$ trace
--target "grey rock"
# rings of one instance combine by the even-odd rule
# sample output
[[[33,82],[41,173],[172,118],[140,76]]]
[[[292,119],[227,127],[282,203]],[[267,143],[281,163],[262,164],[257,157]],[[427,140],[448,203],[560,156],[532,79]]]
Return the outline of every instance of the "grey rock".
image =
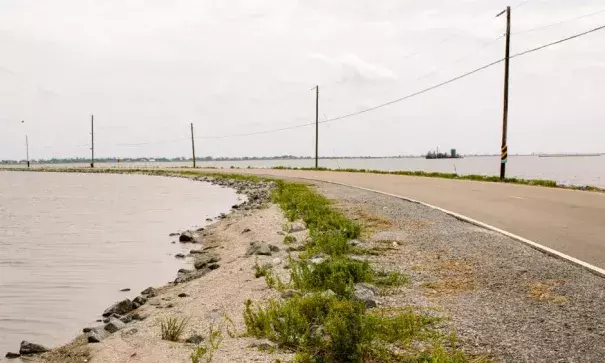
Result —
[[[20,345],[20,347],[19,354],[24,355],[40,354],[48,351],[49,349],[39,344],[31,343],[26,341],[22,341]]]
[[[156,289],[152,287],[148,287],[148,288],[142,291],[141,294],[148,298],[154,297],[157,296],[157,291]]]
[[[184,298],[190,296],[186,293],[181,293],[177,295],[179,296],[177,297]]]
[[[377,302],[375,298],[377,293],[377,289],[373,286],[367,284],[361,283],[357,283],[354,287],[353,299],[364,302],[365,306],[368,308],[372,308],[377,306]]]
[[[208,222],[212,222],[214,220],[211,218],[206,218],[207,223]]]
[[[129,288],[123,288],[125,289],[121,289],[120,292],[128,292],[132,290]]]
[[[142,321],[146,319],[147,317],[147,315],[143,315],[138,313],[134,313],[132,316],[132,318],[133,320]]]
[[[289,232],[292,233],[303,231],[307,229],[307,227],[305,223],[303,222],[295,222],[290,225]]]
[[[135,310],[141,307],[141,305],[139,303],[133,302],[133,310]]]
[[[287,234],[283,231],[278,231],[277,234],[280,235],[285,235]]]
[[[220,257],[218,254],[214,253],[208,253],[198,256],[193,264],[197,271],[206,267],[210,264],[212,264],[220,261]]]
[[[213,264],[209,264],[208,267],[211,270],[215,270],[219,268],[220,268],[220,264],[216,263],[211,263]]]
[[[82,329],[82,331],[83,333],[87,333],[91,331],[93,328],[89,327],[86,327]]]
[[[271,256],[272,254],[272,252],[270,246],[267,244],[262,244],[258,249],[255,254],[258,255],[262,255]]]
[[[298,246],[289,246],[287,249],[288,252],[298,252],[306,250],[304,245],[300,245]]]
[[[185,232],[179,236],[179,242],[193,242],[194,240],[194,236],[192,232],[191,231],[187,231]]]
[[[20,356],[20,354],[19,353],[7,352],[5,356],[6,358],[10,359],[19,358]]]
[[[113,318],[104,326],[104,330],[108,331],[110,333],[114,333],[124,328],[125,327],[125,323],[118,319]]]
[[[171,237],[178,236],[181,234],[179,233],[170,233],[169,236]]]
[[[179,269],[178,272],[180,274],[187,274],[195,272],[192,270],[181,268],[183,269]]]
[[[88,343],[99,343],[108,336],[109,336],[110,333],[106,331],[101,327],[97,327],[90,330],[86,335]]]
[[[133,317],[130,315],[126,315],[128,316],[124,316],[119,319],[119,320],[125,324],[131,323],[133,321]]]
[[[209,272],[210,271],[208,268],[204,268],[189,274],[182,274],[177,277],[174,281],[175,284],[185,283],[186,282],[201,278],[203,276]]]
[[[203,254],[204,252],[204,250],[190,250],[190,254],[192,255],[199,254]]]
[[[251,232],[251,229],[249,228],[245,228],[242,232],[242,234],[246,233]]]
[[[105,310],[102,316],[106,317],[111,315],[114,314],[123,315],[133,310],[134,310],[134,308],[131,300],[127,299],[121,301],[116,303]]]
[[[179,253],[175,255],[175,258],[179,259],[183,259],[187,256],[183,255],[185,254]]]
[[[199,344],[204,340],[203,336],[202,336],[198,334],[195,334],[187,338],[185,342],[188,343],[195,344]]]
[[[197,232],[201,232],[205,230],[205,228],[203,227],[201,227],[196,230]]]
[[[145,297],[141,295],[142,296],[138,296],[133,300],[133,304],[138,304],[139,307],[146,304],[148,299]]]

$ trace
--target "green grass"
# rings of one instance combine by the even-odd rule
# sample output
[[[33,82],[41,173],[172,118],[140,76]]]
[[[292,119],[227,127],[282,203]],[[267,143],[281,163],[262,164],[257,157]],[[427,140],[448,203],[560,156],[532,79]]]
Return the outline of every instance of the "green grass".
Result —
[[[179,317],[165,317],[160,319],[161,339],[175,342],[179,340],[185,329],[188,324],[188,319]]]
[[[576,186],[562,185],[553,180],[537,179],[505,178],[502,182],[498,176],[490,176],[470,174],[468,175],[460,175],[453,173],[430,172],[420,171],[391,171],[367,169],[355,169],[351,168],[339,169],[333,169],[321,167],[317,169],[302,167],[303,168],[278,166],[273,168],[277,170],[296,170],[319,171],[346,172],[362,173],[381,174],[408,176],[439,178],[488,182],[501,182],[505,183],[527,185],[578,190],[602,192],[605,192],[605,189],[593,186]]]
[[[310,264],[306,261],[296,261],[291,267],[291,280],[294,288],[306,291],[314,291],[331,290],[341,297],[350,297],[355,283],[372,281],[373,273],[368,262],[356,261],[341,256],[329,259],[319,264]]]
[[[278,181],[271,198],[279,204],[290,221],[302,220],[307,224],[311,238],[306,244],[300,260],[290,259],[290,282],[288,286],[302,292],[286,300],[271,300],[255,304],[249,300],[245,303],[244,318],[247,335],[259,338],[265,338],[277,343],[279,347],[296,352],[295,362],[357,363],[390,362],[406,362],[447,363],[470,362],[465,355],[454,348],[443,346],[444,336],[435,326],[439,320],[416,312],[411,309],[366,309],[365,303],[353,299],[354,284],[361,282],[372,283],[381,287],[397,287],[408,282],[407,276],[399,274],[373,270],[369,262],[351,259],[350,255],[356,252],[347,242],[359,236],[361,232],[359,224],[349,219],[333,207],[329,200],[317,193],[308,185]],[[265,274],[268,285],[282,290],[286,287],[270,271]],[[310,263],[309,259],[319,254],[323,260],[321,263]]]

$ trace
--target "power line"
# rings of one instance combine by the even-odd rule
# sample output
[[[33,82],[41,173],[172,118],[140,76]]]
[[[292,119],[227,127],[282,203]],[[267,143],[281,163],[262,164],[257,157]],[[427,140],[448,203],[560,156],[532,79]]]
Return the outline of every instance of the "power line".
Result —
[[[392,101],[369,108],[364,110],[338,117],[320,122],[321,123],[331,122],[355,116],[394,104],[425,93],[462,79],[486,69],[504,61],[504,57],[502,59],[495,61],[483,66],[441,83]],[[559,44],[597,31],[605,29],[605,25],[604,25],[579,34],[578,34],[550,43],[518,53],[510,57],[510,59],[518,57],[544,49],[553,45]]]
[[[562,43],[573,39],[579,38],[579,37],[605,29],[605,25],[598,27],[566,38],[550,43],[531,49],[518,53],[510,57],[511,59],[517,57],[521,56],[538,51],[551,46],[554,45]]]
[[[505,37],[505,35],[501,35],[501,36],[490,41],[482,43],[480,48],[475,50],[452,62],[444,66],[430,72],[416,79],[417,80],[421,80],[430,77],[430,76],[439,72],[451,65],[456,64],[468,58],[478,52],[479,52],[484,49]]]
[[[276,129],[267,130],[258,132],[247,133],[243,134],[236,134],[219,136],[209,137],[205,137],[195,138],[198,139],[221,139],[233,137],[238,137],[251,136],[270,133],[283,131],[300,128],[308,126],[315,125],[315,122],[311,122],[313,123],[309,123],[297,125]],[[321,123],[323,122],[318,122]]]
[[[328,123],[356,116],[398,103],[442,87],[487,69],[504,61],[504,58],[502,58],[445,81],[397,99],[381,104],[360,111],[329,119],[318,122],[321,124]],[[195,139],[221,139],[235,137],[242,137],[266,134],[300,128],[315,125],[315,122],[311,122],[292,126],[249,133],[225,135],[210,137],[201,137]],[[555,45],[571,40],[605,29],[605,25],[556,41],[512,55],[510,59],[520,57],[546,48]],[[152,143],[128,144],[133,146],[150,144],[163,142],[150,142]],[[172,141],[181,141],[182,139]]]
[[[526,0],[524,1],[523,1],[515,6],[512,7],[511,10],[514,9],[516,9],[522,6],[523,6],[533,0]]]
[[[601,9],[601,10],[587,14],[582,15],[577,17],[549,24],[542,26],[537,27],[514,33],[511,33],[514,35],[525,34],[541,30],[562,24],[573,21],[585,18],[599,14],[605,12],[605,9]]]

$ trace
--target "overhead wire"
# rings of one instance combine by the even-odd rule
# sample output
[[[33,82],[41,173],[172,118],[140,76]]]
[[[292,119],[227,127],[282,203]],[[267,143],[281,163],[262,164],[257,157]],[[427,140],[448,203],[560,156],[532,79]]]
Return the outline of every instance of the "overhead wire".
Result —
[[[439,88],[470,76],[503,62],[506,59],[502,58],[445,81],[397,99],[355,112],[325,120],[318,122],[321,124],[337,121],[367,113],[423,94]],[[510,59],[519,57],[574,39],[605,29],[605,25],[593,29],[534,48],[512,55]],[[211,137],[202,137],[199,139],[210,139],[251,136],[254,135],[265,134],[282,131],[314,125],[316,124],[313,122],[302,124],[283,128],[267,130],[251,133],[226,135]]]
[[[517,32],[513,32],[512,35],[516,35],[525,34],[541,30],[573,21],[574,21],[578,20],[592,16],[605,12],[605,8],[600,10],[587,14],[582,15],[577,17],[564,20],[542,26],[537,27]]]

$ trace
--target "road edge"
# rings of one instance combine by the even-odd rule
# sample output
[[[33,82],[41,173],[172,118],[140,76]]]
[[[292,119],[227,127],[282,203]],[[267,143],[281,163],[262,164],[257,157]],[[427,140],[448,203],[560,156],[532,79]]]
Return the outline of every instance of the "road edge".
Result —
[[[532,248],[556,258],[566,261],[583,268],[596,275],[605,278],[605,270],[573,257],[525,238],[506,231],[496,227],[469,217],[440,207],[404,196],[389,193],[377,190],[331,181],[305,177],[295,177],[293,178],[304,180],[321,182],[348,187],[371,192],[380,194],[422,205],[439,211],[467,223],[498,233],[506,236],[512,239],[525,244]]]

